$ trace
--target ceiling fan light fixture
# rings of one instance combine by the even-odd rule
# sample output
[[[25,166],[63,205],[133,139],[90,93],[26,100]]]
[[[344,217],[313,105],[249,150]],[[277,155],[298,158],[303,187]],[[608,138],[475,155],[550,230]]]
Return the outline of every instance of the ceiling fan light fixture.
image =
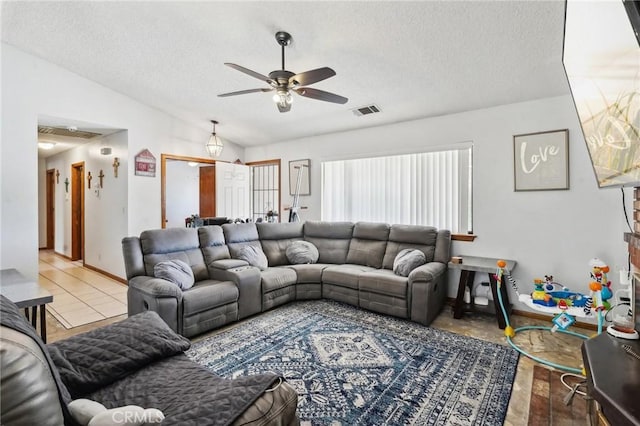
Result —
[[[293,103],[293,98],[288,90],[280,90],[272,98],[274,102],[283,106],[289,105],[289,104]]]
[[[208,153],[210,157],[216,158],[220,156],[222,152],[224,145],[222,141],[217,137],[215,130],[215,125],[219,123],[215,120],[211,120],[213,127],[213,131],[209,138],[208,142],[205,146]]]

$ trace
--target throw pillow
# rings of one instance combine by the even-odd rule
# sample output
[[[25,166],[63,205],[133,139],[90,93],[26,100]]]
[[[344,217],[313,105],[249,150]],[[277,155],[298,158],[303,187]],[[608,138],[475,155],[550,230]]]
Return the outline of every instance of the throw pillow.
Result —
[[[318,250],[314,244],[306,241],[293,241],[286,249],[285,254],[288,260],[292,264],[312,264],[317,263],[319,256]]]
[[[255,246],[250,245],[246,245],[240,249],[237,257],[241,260],[245,260],[247,262],[251,265],[257,267],[261,270],[265,270],[268,266],[268,262],[267,258],[262,249]]]
[[[398,275],[407,277],[413,269],[426,263],[426,256],[422,251],[415,249],[403,249],[395,257],[393,265],[393,272]]]
[[[82,426],[106,426],[127,425],[131,426],[135,425],[139,426],[143,425],[160,424],[165,417],[163,413],[159,410],[154,408],[144,409],[138,406],[132,405],[108,409],[101,403],[88,399],[79,399],[71,401],[68,405],[68,409],[76,421]]]
[[[154,276],[160,278],[164,279],[173,283],[183,290],[186,290],[192,287],[195,281],[193,272],[190,266],[181,260],[170,260],[168,261],[162,261],[157,263],[154,267]]]

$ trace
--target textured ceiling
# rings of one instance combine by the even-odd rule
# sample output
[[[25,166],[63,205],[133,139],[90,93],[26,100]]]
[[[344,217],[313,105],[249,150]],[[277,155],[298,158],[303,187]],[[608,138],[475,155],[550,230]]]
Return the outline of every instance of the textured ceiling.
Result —
[[[561,62],[564,1],[485,2],[351,2],[300,1],[293,2],[2,2],[2,40],[119,92],[209,130],[209,119],[219,120],[218,133],[224,138],[244,146],[279,142],[308,136],[392,123],[565,94],[569,93]],[[349,102],[342,106],[296,96],[290,113],[279,113],[268,92],[219,99],[216,94],[267,86],[262,82],[223,65],[230,61],[264,74],[280,68],[280,49],[273,36],[278,29],[290,32],[294,41],[287,49],[286,69],[297,73],[324,66],[332,67],[338,75],[311,86],[349,97]],[[374,102],[383,112],[358,118],[350,110]]]

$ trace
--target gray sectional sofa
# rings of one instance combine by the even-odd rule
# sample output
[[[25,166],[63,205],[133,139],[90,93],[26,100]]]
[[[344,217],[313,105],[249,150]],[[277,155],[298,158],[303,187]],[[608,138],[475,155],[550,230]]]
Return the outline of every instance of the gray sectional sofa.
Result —
[[[431,227],[360,222],[328,222],[308,221],[303,223],[249,223],[193,228],[175,228],[144,231],[139,237],[126,237],[122,242],[128,284],[128,312],[130,316],[148,310],[156,311],[173,330],[185,336],[190,337],[292,301],[325,298],[340,301],[369,310],[411,320],[426,325],[430,324],[444,304],[447,281],[447,265],[450,255],[450,232]],[[194,286],[184,291],[169,281],[154,277],[154,266],[162,260],[182,260],[191,267],[195,280]],[[392,272],[394,261],[400,251],[408,248],[420,250],[425,254],[426,263],[412,270],[406,278]],[[318,249],[318,263],[290,265],[285,251],[293,241],[308,241]],[[267,256],[268,267],[262,270],[239,258],[245,246],[253,246]]]

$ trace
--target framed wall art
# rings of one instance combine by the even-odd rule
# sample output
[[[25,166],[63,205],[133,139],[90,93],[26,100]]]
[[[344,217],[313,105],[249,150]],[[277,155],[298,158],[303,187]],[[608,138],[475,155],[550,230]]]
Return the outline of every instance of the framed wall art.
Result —
[[[568,129],[558,130],[517,135],[513,136],[514,148],[514,191],[563,190],[569,189],[569,162],[568,139]]]
[[[298,176],[299,172],[301,175],[300,190],[299,195],[310,195],[310,159],[293,160],[289,162],[289,183],[290,195],[295,195]]]

